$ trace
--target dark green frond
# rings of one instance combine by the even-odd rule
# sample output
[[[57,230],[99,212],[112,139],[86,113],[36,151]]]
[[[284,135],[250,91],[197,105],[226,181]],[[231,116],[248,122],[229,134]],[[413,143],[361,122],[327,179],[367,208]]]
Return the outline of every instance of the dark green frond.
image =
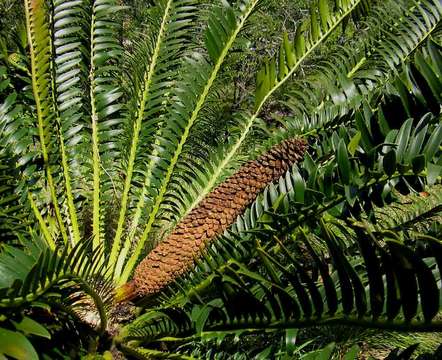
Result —
[[[395,238],[383,237],[386,246],[376,245],[361,227],[356,240],[360,250],[350,257],[338,246],[339,236],[324,224],[318,239],[326,245],[332,264],[321,258],[305,238],[308,255],[312,257],[314,270],[307,272],[305,268],[291,259],[290,251],[281,256],[274,253],[275,248],[262,248],[258,245],[260,256],[259,264],[251,266],[234,261],[228,263],[210,279],[208,287],[194,289],[194,293],[182,306],[149,311],[126,328],[124,334],[127,339],[153,340],[167,334],[185,335],[190,332],[231,331],[237,329],[286,328],[338,323],[397,329],[413,328],[423,330],[436,330],[440,325],[436,317],[439,310],[439,289],[437,285],[440,275],[435,263],[440,251],[440,242],[428,237],[425,243],[432,248],[432,255],[421,257]],[[206,314],[200,321],[197,317],[202,311]],[[316,278],[315,272],[319,272],[320,280]],[[384,289],[383,275],[386,279]]]

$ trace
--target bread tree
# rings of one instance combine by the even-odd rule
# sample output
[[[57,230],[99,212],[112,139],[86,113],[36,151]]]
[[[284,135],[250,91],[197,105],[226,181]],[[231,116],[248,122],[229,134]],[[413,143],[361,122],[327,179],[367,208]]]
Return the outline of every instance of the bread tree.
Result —
[[[373,2],[365,0],[313,1],[308,18],[281,36],[281,44],[257,71],[255,92],[220,125],[223,100],[219,96],[227,60],[231,61],[249,23],[266,7],[265,1],[253,0],[204,2],[195,0],[158,0],[150,9],[150,22],[145,35],[122,48],[120,14],[125,10],[115,0],[25,0],[29,61],[30,86],[16,90],[10,80],[11,69],[0,66],[2,104],[0,108],[1,138],[1,229],[3,240],[0,256],[0,305],[5,315],[0,329],[13,340],[0,341],[0,353],[17,358],[36,358],[35,349],[23,334],[57,338],[46,331],[42,311],[87,327],[85,338],[91,352],[106,350],[110,336],[113,348],[135,358],[209,358],[224,340],[235,335],[247,343],[255,337],[278,339],[270,344],[254,341],[246,353],[231,348],[219,352],[220,358],[268,358],[293,356],[293,328],[342,323],[386,329],[426,331],[439,329],[440,268],[441,264],[440,194],[442,129],[440,122],[441,76],[440,21],[442,10],[439,0]],[[280,121],[267,121],[271,100],[286,111]],[[337,34],[352,25],[355,34],[347,44],[336,46]],[[126,318],[122,315],[131,300],[138,308]],[[320,50],[328,56],[312,65],[311,60]],[[47,352],[43,345],[33,344],[39,351]],[[331,355],[332,347],[325,347],[322,353]],[[61,344],[61,353],[70,346]]]

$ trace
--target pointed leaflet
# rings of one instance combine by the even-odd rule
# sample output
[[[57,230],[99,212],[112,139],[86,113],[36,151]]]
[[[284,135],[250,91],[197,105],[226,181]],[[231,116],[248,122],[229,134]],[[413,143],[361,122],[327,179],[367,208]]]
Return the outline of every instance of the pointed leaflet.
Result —
[[[338,297],[333,280],[330,275],[328,267],[326,263],[320,259],[316,252],[311,245],[309,240],[307,236],[303,230],[302,233],[302,239],[304,243],[307,248],[309,253],[312,257],[321,275],[322,279],[323,286],[325,291],[325,296],[328,307],[328,315],[334,315],[338,309]]]
[[[398,281],[400,289],[403,309],[406,319],[410,320],[417,311],[418,297],[421,306],[425,321],[430,322],[435,317],[439,310],[439,290],[436,281],[431,270],[422,259],[417,256],[412,250],[397,242],[389,241],[388,245],[392,253],[394,258],[398,260],[397,264],[402,266],[395,266],[398,276]],[[415,284],[414,276],[416,277],[419,287],[419,292]],[[412,275],[413,279],[410,278]]]
[[[21,333],[17,331],[8,330],[4,328],[0,328],[0,356],[5,359],[6,359],[5,355],[9,356],[13,358],[18,359],[39,360],[39,356],[34,348],[27,338]]]
[[[373,239],[369,236],[367,236],[366,232],[356,228],[357,237],[356,237],[366,268],[369,286],[370,302],[370,310],[374,319],[376,319],[382,314],[385,298],[384,284],[382,278],[381,266],[380,262],[376,253],[376,249]]]
[[[338,145],[337,156],[338,165],[339,173],[342,184],[347,185],[350,183],[352,169],[351,168],[351,164],[348,157],[347,148],[344,139],[341,139]]]
[[[324,238],[330,253],[333,263],[335,269],[338,275],[341,296],[340,301],[342,305],[343,312],[346,316],[350,314],[354,307],[354,290],[351,283],[349,275],[346,268],[347,266],[345,256],[342,250],[336,243],[334,238],[332,234],[323,221],[320,222],[321,228],[322,237]]]

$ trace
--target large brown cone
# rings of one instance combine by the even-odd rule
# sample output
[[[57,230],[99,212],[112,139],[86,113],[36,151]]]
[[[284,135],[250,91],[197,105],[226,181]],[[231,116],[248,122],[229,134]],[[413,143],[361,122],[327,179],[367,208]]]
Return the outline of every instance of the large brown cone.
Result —
[[[233,175],[217,187],[194,209],[179,223],[173,233],[157,246],[136,268],[134,279],[125,286],[127,290],[126,299],[156,293],[190,268],[209,242],[225,231],[268,184],[276,180],[286,172],[290,166],[298,161],[303,157],[307,143],[301,139],[289,139],[275,146],[255,161],[249,161],[244,165]]]

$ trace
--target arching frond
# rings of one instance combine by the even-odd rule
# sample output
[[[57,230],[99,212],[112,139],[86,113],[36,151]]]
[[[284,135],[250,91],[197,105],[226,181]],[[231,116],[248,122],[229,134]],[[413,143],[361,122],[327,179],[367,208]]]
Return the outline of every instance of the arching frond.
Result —
[[[91,242],[84,242],[76,246],[70,251],[66,248],[53,250],[48,248],[44,241],[40,240],[37,235],[33,234],[32,240],[21,239],[21,245],[25,245],[25,250],[9,245],[3,246],[0,253],[0,268],[2,269],[0,279],[0,291],[1,295],[0,308],[6,309],[15,308],[38,301],[49,304],[53,301],[60,303],[60,292],[64,295],[63,301],[70,306],[75,307],[78,302],[82,300],[79,290],[90,296],[95,303],[101,318],[101,330],[105,331],[107,318],[106,308],[111,305],[113,288],[104,282],[105,268],[99,264],[101,249],[90,252]]]
[[[384,237],[387,246],[376,245],[361,228],[356,239],[359,250],[353,257],[348,256],[338,244],[339,236],[323,223],[319,239],[325,243],[332,260],[331,268],[327,261],[321,258],[305,238],[306,253],[312,257],[315,270],[311,272],[294,259],[288,249],[281,245],[283,254],[278,258],[265,248],[257,244],[257,250],[260,256],[258,271],[244,264],[232,260],[220,271],[208,280],[208,287],[196,289],[186,303],[179,307],[161,308],[149,311],[124,329],[123,336],[126,340],[136,339],[148,343],[167,334],[177,336],[192,333],[197,334],[220,331],[233,331],[243,329],[283,329],[333,323],[360,324],[381,328],[404,329],[411,328],[423,330],[436,329],[441,326],[436,317],[439,310],[440,289],[437,284],[441,273],[436,264],[436,259],[441,250],[439,240],[426,238],[427,245],[431,247],[433,256],[425,257],[420,256],[395,238]]]
[[[137,102],[129,116],[133,116],[133,127],[130,131],[129,143],[130,149],[127,155],[127,169],[125,183],[122,195],[120,212],[115,236],[110,257],[110,263],[115,263],[121,245],[120,241],[125,223],[129,197],[137,188],[133,183],[133,176],[137,169],[144,174],[146,164],[141,160],[146,152],[150,152],[150,160],[146,158],[147,166],[147,172],[144,179],[140,179],[144,184],[137,209],[133,221],[136,227],[144,202],[145,193],[151,184],[151,172],[158,156],[159,146],[158,140],[162,133],[162,127],[159,122],[164,121],[165,107],[170,97],[171,88],[177,76],[176,71],[187,42],[188,31],[196,12],[195,4],[191,1],[159,1],[158,8],[161,20],[155,27],[157,31],[153,32],[154,39],[147,38],[147,44],[142,45],[139,53],[134,56],[149,57],[149,64],[142,69],[143,75],[141,79],[135,80],[138,93]],[[123,254],[114,273],[117,279],[121,273],[125,255]],[[127,253],[127,243],[123,251]]]
[[[287,104],[294,113],[300,115],[317,111],[317,106],[325,108],[330,101],[332,104],[349,106],[354,102],[360,101],[361,96],[365,96],[380,86],[384,85],[391,76],[396,74],[398,66],[407,61],[416,49],[420,47],[431,34],[435,32],[441,17],[440,9],[430,2],[414,5],[405,13],[402,8],[394,2],[387,8],[379,7],[374,10],[372,16],[368,18],[365,25],[370,31],[361,38],[362,45],[355,46],[356,51],[345,47],[338,48],[337,53],[318,66],[316,70],[305,79],[294,82],[289,93]],[[391,22],[394,26],[390,29],[386,25],[390,26]]]
[[[123,95],[117,81],[117,77],[113,75],[119,71],[116,61],[122,54],[121,47],[116,36],[119,24],[114,20],[114,14],[121,9],[115,0],[95,0],[92,5],[92,9],[90,21],[89,75],[90,85],[90,119],[92,147],[93,183],[93,209],[92,220],[94,247],[98,248],[104,237],[102,229],[103,214],[101,210],[102,195],[113,191],[111,174],[109,173],[108,166],[117,156],[118,150],[113,141],[120,131],[117,126],[121,121],[119,111],[122,106],[117,100]]]
[[[227,3],[215,6],[209,21],[209,26],[207,30],[206,44],[210,59],[197,52],[187,57],[182,80],[177,83],[175,92],[176,97],[170,110],[167,115],[168,119],[157,146],[162,150],[158,153],[158,159],[153,170],[147,174],[160,185],[154,190],[148,220],[133,252],[125,266],[124,272],[121,277],[121,282],[127,281],[144,247],[145,243],[165,199],[165,196],[175,168],[180,161],[183,148],[188,139],[192,127],[198,120],[199,115],[204,106],[212,86],[216,79],[222,65],[238,34],[241,30],[249,16],[259,1],[255,0],[245,1],[237,11]],[[126,239],[123,252],[123,260],[134,237],[135,233],[133,228]],[[141,195],[137,208],[141,210],[139,205],[144,203],[145,193]],[[137,223],[132,224],[136,227]]]
[[[85,149],[91,140],[86,129],[89,125],[85,122],[82,85],[87,77],[86,69],[83,63],[83,56],[85,52],[85,43],[88,35],[86,31],[88,24],[84,16],[85,6],[82,2],[63,0],[53,2],[52,15],[52,51],[53,93],[57,128],[57,132],[53,131],[58,139],[61,164],[65,186],[65,193],[70,223],[69,225],[72,233],[72,244],[78,243],[81,237],[80,228],[75,202],[84,190],[91,186],[85,169],[90,169],[89,164],[82,163],[86,155]]]
[[[53,103],[51,93],[51,77],[50,66],[51,62],[50,58],[51,54],[50,33],[48,23],[49,15],[44,1],[25,1],[27,27],[31,61],[32,86],[36,109],[37,122],[36,127],[38,131],[40,149],[45,169],[51,200],[59,227],[65,243],[68,243],[68,237],[61,213],[56,192],[50,156],[51,154],[51,147],[54,140],[51,130],[54,125]]]
[[[429,231],[428,227],[440,221],[440,217],[442,213],[442,190],[440,186],[436,185],[426,191],[412,196],[404,197],[399,203],[383,209],[379,209],[376,213],[376,217],[377,223],[374,227],[375,230],[380,228],[383,231],[388,231],[407,230],[413,232],[418,232]]]

